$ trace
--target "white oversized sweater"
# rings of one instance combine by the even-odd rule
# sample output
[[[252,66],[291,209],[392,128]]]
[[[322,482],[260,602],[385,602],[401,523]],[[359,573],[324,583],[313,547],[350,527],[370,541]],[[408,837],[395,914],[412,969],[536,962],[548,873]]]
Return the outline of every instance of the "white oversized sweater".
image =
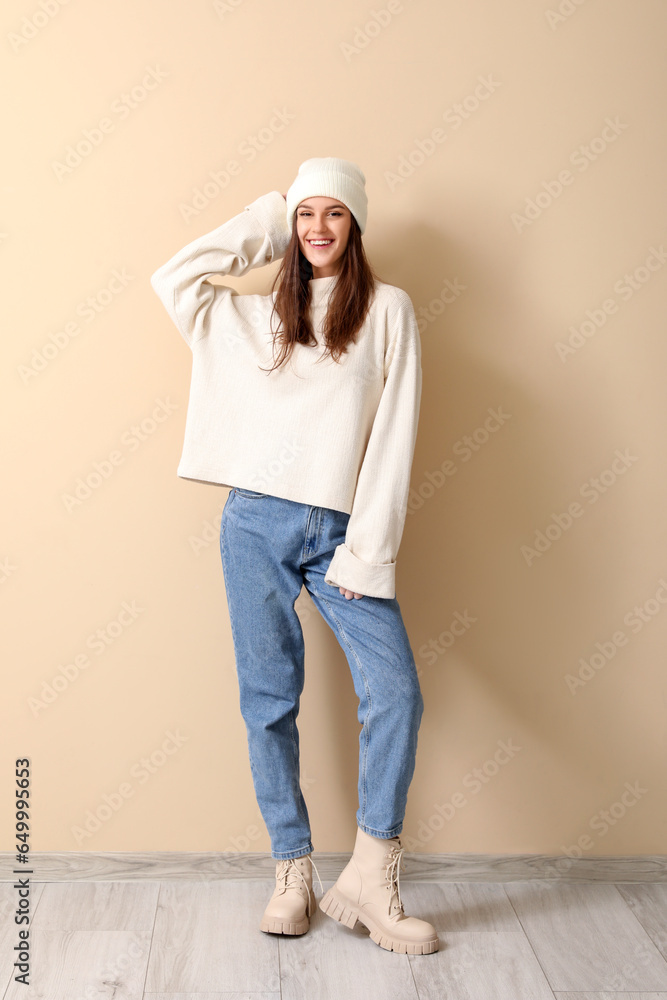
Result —
[[[325,576],[325,583],[370,596],[394,599],[396,559],[404,527],[420,407],[422,380],[420,335],[410,296],[398,287],[378,281],[369,312],[357,336],[337,362],[326,356],[321,334],[328,297],[338,276],[310,279],[310,313],[318,347],[296,344],[291,360],[267,375],[278,354],[279,344],[273,353],[271,328],[280,329],[277,313],[270,319],[275,294],[245,294],[206,279],[220,275],[238,276],[283,257],[290,240],[285,200],[279,191],[263,194],[216,229],[192,241],[151,275],[151,284],[192,352],[192,370],[183,449],[177,473],[180,478],[256,491],[310,505],[326,507],[350,514],[344,544],[337,545]]]

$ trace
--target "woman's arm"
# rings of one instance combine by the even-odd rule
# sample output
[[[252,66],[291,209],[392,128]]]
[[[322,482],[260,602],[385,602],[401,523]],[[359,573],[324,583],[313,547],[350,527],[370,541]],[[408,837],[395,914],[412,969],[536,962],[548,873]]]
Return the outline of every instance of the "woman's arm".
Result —
[[[359,474],[344,544],[337,546],[325,577],[326,583],[354,593],[385,598],[395,598],[395,567],[406,515],[411,471],[418,426],[422,384],[421,345],[417,322],[411,300],[403,290],[395,289],[396,300],[388,315],[389,341],[385,357],[385,383]]]
[[[216,304],[225,298],[228,305],[233,303],[235,291],[224,286],[211,284],[207,279],[213,275],[241,276],[252,268],[264,265],[283,257],[288,247],[291,236],[287,223],[285,198],[279,191],[273,191],[261,196],[245,207],[243,211],[210,232],[189,243],[150,276],[151,283],[183,337],[190,346],[209,331]]]

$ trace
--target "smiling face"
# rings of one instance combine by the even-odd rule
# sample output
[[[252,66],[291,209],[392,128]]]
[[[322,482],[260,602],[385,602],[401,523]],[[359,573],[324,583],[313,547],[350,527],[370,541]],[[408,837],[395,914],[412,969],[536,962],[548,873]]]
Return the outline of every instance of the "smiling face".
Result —
[[[299,205],[295,214],[297,235],[302,253],[312,265],[314,278],[327,277],[338,273],[340,262],[347,245],[352,216],[348,208],[340,202],[327,196],[318,196],[305,198]]]

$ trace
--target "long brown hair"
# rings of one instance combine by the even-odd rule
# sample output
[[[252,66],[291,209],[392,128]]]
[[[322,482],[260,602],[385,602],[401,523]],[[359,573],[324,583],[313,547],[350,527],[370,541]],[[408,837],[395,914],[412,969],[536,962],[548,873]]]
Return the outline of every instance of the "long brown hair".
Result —
[[[327,348],[322,357],[329,353],[335,362],[346,352],[348,343],[356,341],[356,335],[362,326],[375,292],[375,282],[380,280],[366,256],[360,229],[355,217],[351,214],[351,224],[346,248],[340,260],[338,272],[322,329],[322,338]],[[309,281],[313,276],[312,266],[301,250],[295,217],[290,242],[272,286],[272,294],[278,284],[271,319],[276,312],[282,324],[283,330],[272,331],[274,348],[276,343],[282,344],[280,356],[268,373],[289,359],[296,343],[312,346],[318,346],[309,316],[310,290]]]

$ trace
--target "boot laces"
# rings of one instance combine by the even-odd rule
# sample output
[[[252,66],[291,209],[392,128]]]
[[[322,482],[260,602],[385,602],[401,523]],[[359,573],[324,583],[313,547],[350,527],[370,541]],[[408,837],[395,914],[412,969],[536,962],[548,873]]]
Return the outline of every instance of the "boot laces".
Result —
[[[389,892],[388,908],[387,913],[391,914],[392,909],[400,913],[404,913],[404,909],[400,894],[400,869],[404,849],[401,845],[399,840],[398,845],[392,847],[389,853],[385,853],[385,857],[390,859],[385,868],[386,887]]]
[[[295,862],[300,859],[283,859],[276,877],[278,884],[282,884],[282,888],[286,889],[291,888],[300,888],[302,882],[305,887],[308,901],[307,916],[312,916],[312,896],[305,878],[301,870]],[[311,866],[315,869],[320,886],[320,890],[323,891],[321,880],[315,864],[310,856],[309,858]]]

